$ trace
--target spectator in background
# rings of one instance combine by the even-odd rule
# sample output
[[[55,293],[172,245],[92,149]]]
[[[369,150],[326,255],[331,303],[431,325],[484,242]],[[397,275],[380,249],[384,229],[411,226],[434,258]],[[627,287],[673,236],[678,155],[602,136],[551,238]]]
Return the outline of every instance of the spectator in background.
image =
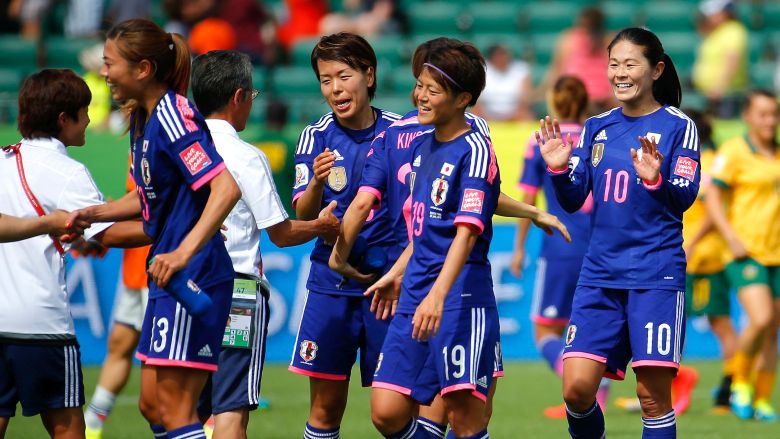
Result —
[[[286,200],[292,199],[292,188],[294,184],[294,167],[292,163],[294,156],[299,133],[295,130],[288,130],[288,120],[289,108],[283,101],[276,99],[270,99],[266,106],[266,119],[264,128],[259,136],[253,143],[265,153],[270,164],[277,190],[281,199]],[[289,214],[295,213],[288,202],[284,204]]]
[[[596,114],[618,105],[615,99],[610,85],[604,74],[607,70],[608,58],[607,47],[609,40],[604,28],[604,15],[598,7],[586,7],[580,13],[574,27],[564,32],[558,40],[550,67],[544,79],[542,90],[548,90],[561,75],[575,76],[584,82],[592,106],[587,113]]]
[[[342,0],[343,12],[332,12],[323,17],[320,23],[320,33],[325,34],[331,34],[341,32],[347,32],[359,34],[363,36],[372,36],[383,32],[393,25],[391,19],[395,11],[394,0]]]
[[[150,14],[150,0],[112,0],[107,12],[107,20],[111,23],[120,23],[127,20],[135,18],[149,18]]]
[[[111,101],[110,90],[104,77],[100,75],[100,70],[103,64],[103,44],[99,44],[83,49],[79,54],[79,61],[85,72],[82,76],[88,87],[92,95],[92,99],[88,107],[88,115],[90,120],[91,128],[107,129],[109,116],[111,112]]]
[[[280,43],[286,50],[289,50],[295,42],[301,39],[314,37],[319,35],[320,21],[327,13],[328,9],[328,2],[325,0],[285,0],[285,4],[287,12],[287,16],[285,20],[280,20],[277,36]]]
[[[37,39],[40,35],[41,23],[43,19],[48,12],[51,6],[51,0],[11,0],[8,7],[8,16],[11,18],[17,18],[21,23],[21,37],[32,40]]]
[[[509,48],[502,44],[497,44],[488,49],[488,57],[486,69],[486,86],[477,104],[472,112],[490,121],[523,120],[528,120],[532,118],[528,103],[532,90],[532,79],[530,67],[526,62],[512,59],[512,54]]]
[[[166,32],[173,33],[177,33],[187,38],[193,26],[198,22],[216,13],[217,4],[217,0],[163,0],[163,8],[168,19],[164,27]]]
[[[701,27],[704,37],[698,49],[695,63],[693,67],[693,84],[695,89],[707,98],[709,110],[716,116],[723,118],[732,118],[738,115],[741,96],[748,84],[747,62],[748,32],[744,24],[737,19],[734,1],[728,0],[708,0],[702,2],[699,8],[705,19]]]
[[[254,64],[273,64],[275,60],[275,45],[276,21],[273,15],[262,3],[255,0],[224,0],[220,2],[219,17],[231,25],[236,37],[236,50],[248,54]]]

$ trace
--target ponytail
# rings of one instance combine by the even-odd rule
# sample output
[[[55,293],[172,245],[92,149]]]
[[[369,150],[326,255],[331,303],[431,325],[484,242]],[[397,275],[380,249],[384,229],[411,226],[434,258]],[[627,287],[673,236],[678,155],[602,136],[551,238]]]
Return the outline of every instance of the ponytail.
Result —
[[[666,54],[660,41],[656,35],[647,29],[634,27],[621,30],[610,43],[608,47],[609,53],[616,43],[622,40],[626,40],[635,45],[643,47],[643,51],[651,66],[654,67],[660,62],[664,62],[665,66],[664,70],[659,78],[654,81],[652,90],[655,100],[662,104],[677,107],[681,104],[682,96],[681,85],[678,75],[671,58]]]
[[[174,65],[165,83],[178,94],[186,96],[189,85],[191,68],[191,56],[189,46],[183,37],[179,34],[173,33],[171,36],[174,47]]]

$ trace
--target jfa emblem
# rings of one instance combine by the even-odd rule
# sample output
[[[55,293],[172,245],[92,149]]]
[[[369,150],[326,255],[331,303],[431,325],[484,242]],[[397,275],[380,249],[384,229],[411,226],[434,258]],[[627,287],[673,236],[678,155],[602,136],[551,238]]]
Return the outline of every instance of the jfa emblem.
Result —
[[[150,167],[148,160],[144,156],[141,161],[141,172],[143,181],[146,186],[150,185],[151,180]]]
[[[318,349],[318,345],[314,342],[309,340],[303,340],[300,344],[299,356],[306,362],[309,362],[315,359],[317,354]]]
[[[342,190],[346,187],[347,183],[347,175],[345,167],[341,166],[331,168],[331,171],[328,177],[328,184],[333,190],[338,192]]]
[[[576,335],[577,329],[576,325],[570,325],[567,330],[566,338],[565,341],[567,346],[571,345],[571,344],[574,340]]]
[[[604,143],[595,143],[592,148],[592,153],[591,160],[594,167],[598,166],[603,157],[604,151],[604,147],[605,147]]]
[[[431,195],[431,199],[436,206],[442,205],[446,199],[447,194],[449,186],[448,182],[442,178],[438,178],[433,181]]]

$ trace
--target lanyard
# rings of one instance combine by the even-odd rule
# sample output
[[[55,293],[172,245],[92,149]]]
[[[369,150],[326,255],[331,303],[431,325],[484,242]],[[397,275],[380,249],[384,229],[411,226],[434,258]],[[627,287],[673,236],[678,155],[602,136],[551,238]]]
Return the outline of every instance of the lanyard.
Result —
[[[39,216],[45,216],[46,214],[39,202],[31,190],[27,182],[24,170],[20,148],[21,144],[17,143],[18,144],[2,147],[3,151],[12,153],[15,155],[18,173],[20,177],[21,183],[25,193],[33,208]],[[61,256],[65,256],[65,251],[59,241],[52,237],[51,238],[56,249]]]

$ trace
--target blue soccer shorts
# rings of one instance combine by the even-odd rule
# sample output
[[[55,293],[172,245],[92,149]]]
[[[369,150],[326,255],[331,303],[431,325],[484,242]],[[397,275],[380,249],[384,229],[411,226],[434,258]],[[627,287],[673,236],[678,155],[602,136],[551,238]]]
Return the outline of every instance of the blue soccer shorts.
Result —
[[[156,366],[173,366],[213,371],[217,370],[222,341],[230,309],[233,281],[231,280],[202,289],[211,297],[213,304],[212,309],[204,315],[197,317],[190,315],[182,305],[172,297],[168,295],[156,298],[149,298],[137,350],[136,357],[147,365]]]
[[[370,386],[390,320],[377,320],[374,313],[370,311],[371,300],[364,297],[326,294],[308,291],[301,320],[289,367],[290,371],[315,378],[334,380],[348,380],[359,350],[360,360],[361,382],[364,387]]]
[[[84,403],[84,390],[79,345],[74,340],[72,344],[64,345],[54,345],[18,344],[6,342],[0,343],[0,417],[14,417],[17,403],[21,403],[23,416],[34,416],[49,410],[82,407]]]
[[[620,380],[624,379],[626,367],[630,361],[633,368],[647,366],[679,368],[685,333],[685,292],[669,290],[633,290],[578,286],[574,299],[572,317],[565,333],[563,359],[575,357],[592,359],[607,365],[606,377]]]
[[[540,257],[537,261],[537,266],[531,310],[531,319],[534,323],[552,325],[566,325],[571,315],[572,303],[582,263],[582,258],[550,259]]]
[[[496,360],[496,355],[499,339],[499,322],[496,308],[473,307],[443,312],[439,332],[427,342],[419,342],[412,338],[412,314],[400,313],[393,318],[383,347],[372,387],[392,390],[411,397],[424,405],[430,404],[437,394],[445,395],[452,391],[468,390],[477,398],[486,401],[494,375],[503,372]]]

